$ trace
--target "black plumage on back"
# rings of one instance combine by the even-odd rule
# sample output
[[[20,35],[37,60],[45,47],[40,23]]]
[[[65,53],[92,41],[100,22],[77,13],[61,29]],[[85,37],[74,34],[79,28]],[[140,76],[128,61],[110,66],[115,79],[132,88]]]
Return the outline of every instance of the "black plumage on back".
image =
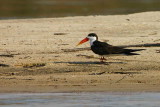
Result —
[[[140,55],[136,53],[131,53],[134,52],[144,50],[146,49],[125,49],[121,47],[113,46],[107,43],[98,41],[94,41],[92,47],[91,45],[91,49],[95,54],[102,55],[117,54],[133,55]]]

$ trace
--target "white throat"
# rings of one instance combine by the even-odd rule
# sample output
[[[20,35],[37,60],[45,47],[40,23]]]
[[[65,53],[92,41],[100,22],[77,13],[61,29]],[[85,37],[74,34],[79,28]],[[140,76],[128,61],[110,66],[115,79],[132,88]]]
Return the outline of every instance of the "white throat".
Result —
[[[90,41],[90,46],[92,46],[94,41],[96,41],[96,37],[88,37]]]

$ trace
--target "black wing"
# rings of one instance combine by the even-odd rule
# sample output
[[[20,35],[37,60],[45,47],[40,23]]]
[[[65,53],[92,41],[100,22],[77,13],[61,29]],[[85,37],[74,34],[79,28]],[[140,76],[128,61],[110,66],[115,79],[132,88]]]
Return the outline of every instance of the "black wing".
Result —
[[[113,46],[107,43],[98,41],[95,41],[91,47],[92,51],[97,54],[101,55],[114,54],[123,54],[124,53],[124,49],[120,47]]]
[[[136,53],[131,53],[133,52],[145,50],[146,49],[125,49],[121,47],[115,46],[113,46],[107,43],[98,41],[94,41],[96,42],[93,42],[93,46],[91,46],[92,51],[96,54],[102,55],[115,54],[119,54],[134,55],[140,55]]]

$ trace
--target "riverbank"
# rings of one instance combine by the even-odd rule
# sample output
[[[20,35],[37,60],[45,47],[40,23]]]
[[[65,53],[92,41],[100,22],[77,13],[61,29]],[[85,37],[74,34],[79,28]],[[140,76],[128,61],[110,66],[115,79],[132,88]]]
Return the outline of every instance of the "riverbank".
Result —
[[[137,53],[142,55],[134,56],[113,56],[107,58],[107,64],[102,64],[98,63],[98,56],[93,53],[89,50],[85,50],[77,51],[77,48],[84,48],[89,47],[89,42],[76,48],[76,44],[82,39],[88,35],[86,34],[93,32],[99,34],[99,40],[107,42],[113,45],[127,45],[151,43],[160,43],[160,12],[144,12],[146,13],[141,13],[126,15],[97,16],[54,18],[28,19],[0,20],[0,39],[1,37],[0,46],[0,92],[50,92],[71,92],[116,91],[160,91],[160,47],[130,47],[133,48],[142,48],[146,50]]]

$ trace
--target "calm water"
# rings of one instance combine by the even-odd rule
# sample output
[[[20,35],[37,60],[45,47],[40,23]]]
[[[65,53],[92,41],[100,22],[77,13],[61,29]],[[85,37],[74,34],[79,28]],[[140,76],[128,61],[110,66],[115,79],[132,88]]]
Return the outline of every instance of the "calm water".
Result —
[[[40,93],[28,94],[24,93],[26,94],[0,94],[0,107],[160,107],[160,93]]]
[[[0,19],[7,18],[25,18],[44,17],[56,17],[73,16],[77,16],[96,15],[102,15],[121,14],[125,14],[138,12],[151,11],[160,11],[160,0],[0,0]]]

